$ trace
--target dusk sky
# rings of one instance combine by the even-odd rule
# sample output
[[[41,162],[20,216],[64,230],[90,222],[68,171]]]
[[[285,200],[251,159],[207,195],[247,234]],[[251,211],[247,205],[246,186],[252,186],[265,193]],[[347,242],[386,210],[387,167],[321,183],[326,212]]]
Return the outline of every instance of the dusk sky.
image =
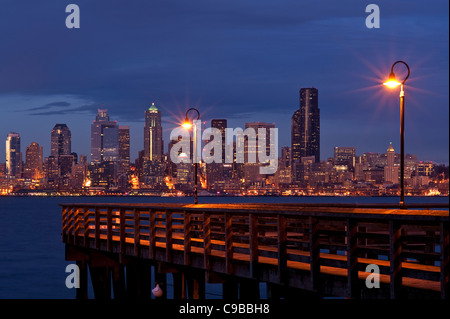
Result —
[[[5,138],[10,131],[19,132],[22,138],[22,153],[33,140],[44,146],[44,157],[50,154],[50,131],[56,123],[66,123],[72,132],[72,151],[90,156],[90,127],[98,108],[107,108],[112,120],[117,120],[120,125],[129,125],[131,132],[131,161],[143,147],[144,112],[153,102],[162,111],[165,151],[170,132],[184,117],[185,111],[190,107],[197,107],[208,127],[212,118],[227,118],[229,127],[244,127],[245,123],[260,121],[275,123],[279,131],[279,146],[290,145],[291,117],[299,105],[299,88],[316,87],[319,93],[319,106],[321,114],[321,160],[333,156],[333,146],[355,146],[357,155],[367,152],[385,152],[390,142],[399,153],[399,89],[390,90],[382,85],[395,61],[402,60],[409,64],[412,73],[406,83],[405,132],[405,152],[418,155],[419,159],[449,164],[449,1],[337,0],[190,0],[104,0],[56,0],[48,1],[0,0],[0,162],[5,162]],[[67,4],[76,3],[81,10],[80,29],[68,29],[65,24]],[[380,28],[367,29],[365,8],[372,2],[380,7]],[[395,71],[401,79],[405,72],[404,67],[397,64]]]

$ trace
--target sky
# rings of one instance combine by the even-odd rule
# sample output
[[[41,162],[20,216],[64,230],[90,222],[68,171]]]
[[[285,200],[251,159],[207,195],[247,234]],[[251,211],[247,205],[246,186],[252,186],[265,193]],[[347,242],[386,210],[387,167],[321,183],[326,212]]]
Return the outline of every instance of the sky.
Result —
[[[398,153],[400,148],[399,90],[389,90],[381,84],[388,76],[393,63],[400,59],[408,63],[412,72],[405,85],[405,152],[417,155],[420,160],[449,164],[449,2],[445,0],[344,0],[340,1],[330,0],[151,0],[69,0],[0,0],[0,139],[5,140],[9,132],[20,132],[23,152],[33,140],[44,147],[44,157],[50,154],[50,131],[56,123],[66,123],[72,132],[72,152],[90,155],[90,128],[98,108],[108,108],[111,119],[130,126],[132,162],[143,148],[144,111],[153,103],[162,111],[165,151],[171,130],[178,126],[188,108],[197,107],[207,128],[212,118],[227,118],[229,128],[244,127],[246,122],[274,122],[279,131],[279,146],[290,145],[291,116],[299,106],[299,90],[303,87],[318,88],[321,120],[321,160],[332,157],[334,146],[355,146],[357,155],[367,152],[385,153],[390,141]],[[66,6],[73,3],[80,7],[80,29],[66,28]],[[366,5],[377,4],[380,10],[380,28],[366,28]],[[405,77],[405,67],[399,64],[394,71],[399,78]],[[0,162],[5,162],[5,148],[0,143]]]

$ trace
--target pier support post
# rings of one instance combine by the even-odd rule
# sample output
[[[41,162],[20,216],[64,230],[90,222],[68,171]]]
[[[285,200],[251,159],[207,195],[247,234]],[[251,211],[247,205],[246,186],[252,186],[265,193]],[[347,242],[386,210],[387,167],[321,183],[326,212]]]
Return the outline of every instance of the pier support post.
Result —
[[[94,294],[95,299],[100,300],[107,300],[111,299],[111,284],[110,269],[108,266],[104,266],[96,267],[90,266],[89,268],[91,276],[92,286],[93,286]]]
[[[186,276],[188,284],[188,291],[189,299],[204,299],[205,297],[205,275],[202,273],[187,273]]]
[[[113,272],[112,277],[113,293],[114,299],[124,299],[126,295],[125,274],[124,264],[117,264],[117,265],[113,267],[112,272]]]
[[[185,274],[181,272],[179,273],[172,273],[173,281],[173,290],[174,298],[175,300],[186,299],[187,296],[186,291],[186,281]]]
[[[223,299],[232,299],[237,300],[238,298],[238,281],[234,278],[227,278],[227,280],[223,282],[222,286],[223,288],[223,293],[222,291]]]
[[[259,299],[260,297],[259,286],[259,282],[255,280],[247,279],[240,279],[239,282],[239,299],[244,299],[242,300],[251,299]]]
[[[266,290],[267,298],[270,299],[276,300],[281,298],[282,294],[281,293],[281,289],[280,285],[272,283],[267,283],[266,286]]]
[[[77,259],[76,264],[79,268],[79,282],[80,286],[76,290],[76,299],[88,299],[88,288],[87,290],[88,284],[88,273],[87,262],[84,260],[78,260]]]

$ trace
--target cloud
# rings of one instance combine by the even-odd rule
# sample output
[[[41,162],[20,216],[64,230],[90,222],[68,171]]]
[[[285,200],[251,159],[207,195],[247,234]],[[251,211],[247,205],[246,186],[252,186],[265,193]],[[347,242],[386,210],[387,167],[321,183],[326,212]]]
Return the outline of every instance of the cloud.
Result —
[[[57,115],[70,115],[82,113],[87,113],[96,114],[98,105],[94,104],[88,104],[86,105],[82,105],[77,107],[71,108],[60,109],[47,111],[45,112],[39,112],[31,113],[30,115],[40,116]],[[44,109],[42,108],[35,108],[34,110],[40,109]],[[66,104],[70,105],[69,103]]]
[[[26,111],[35,111],[49,109],[53,107],[67,107],[71,105],[70,103],[66,102],[53,102],[42,106],[36,107],[31,108]],[[24,112],[22,111],[16,111],[19,112]]]

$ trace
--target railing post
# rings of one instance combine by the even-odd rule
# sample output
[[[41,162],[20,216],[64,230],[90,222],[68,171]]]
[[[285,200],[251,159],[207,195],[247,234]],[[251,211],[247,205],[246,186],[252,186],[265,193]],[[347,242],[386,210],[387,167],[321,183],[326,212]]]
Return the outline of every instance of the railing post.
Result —
[[[346,222],[346,241],[347,263],[347,292],[346,294],[348,298],[356,299],[360,299],[360,293],[358,276],[357,247],[357,224],[354,219],[348,218]]]
[[[112,251],[112,208],[108,208],[107,213],[107,251]]]
[[[89,235],[90,231],[89,224],[89,209],[88,207],[84,207],[83,209],[83,213],[84,231],[84,245],[85,247],[88,246]]]
[[[287,247],[286,243],[287,239],[286,228],[286,217],[278,213],[277,219],[278,241],[278,279],[280,284],[284,284],[286,280],[287,262]]]
[[[156,212],[153,210],[149,210],[149,253],[150,259],[154,260],[156,256],[156,252],[155,250],[156,246],[155,242],[156,238]]]
[[[191,265],[190,264],[191,242],[191,213],[188,211],[184,211],[184,264],[187,266]]]
[[[319,234],[319,223],[318,218],[310,216],[309,219],[309,235],[310,257],[310,266],[311,286],[312,290],[316,291],[320,291],[320,257]]]
[[[390,253],[389,257],[390,263],[390,299],[396,299],[400,297],[400,293],[402,281],[402,262],[401,258],[402,248],[402,229],[401,225],[399,221],[389,220],[389,231]]]
[[[449,226],[449,222],[445,222],[441,221],[440,224],[440,272],[441,294],[441,299],[448,299],[450,293],[449,284]]]
[[[225,213],[225,268],[226,266],[225,272],[228,274],[232,274],[233,272],[232,257],[233,259],[233,241],[232,220],[232,215],[228,213]]]
[[[69,215],[70,217],[69,221],[70,220],[68,228],[69,239],[70,243],[74,244],[74,226],[75,222],[74,213],[75,208],[71,206]]]
[[[172,211],[168,210],[165,211],[166,221],[166,262],[171,263],[172,261],[172,245],[173,241],[172,234]]]
[[[140,236],[140,210],[135,208],[134,211],[134,255],[137,257],[139,257]]]
[[[125,254],[125,246],[126,240],[125,236],[126,236],[125,214],[126,212],[124,208],[120,208],[120,217],[119,215],[120,221],[120,237],[119,235],[120,241],[120,257],[122,258]]]
[[[100,248],[100,208],[96,208],[95,211],[95,248],[98,249]]]
[[[249,233],[250,267],[250,276],[255,279],[258,275],[258,240],[257,219],[257,215],[250,212],[249,217]]]
[[[80,210],[78,207],[75,211],[74,216],[74,238],[73,242],[74,244],[78,244],[78,239],[80,228],[81,220],[79,212]]]
[[[67,237],[66,233],[67,229],[67,207],[65,206],[63,206],[62,213],[62,239],[63,243],[66,243],[67,241]]]
[[[209,213],[204,211],[203,216],[203,229],[204,249],[204,267],[206,271],[210,270],[211,264],[210,266],[211,246],[211,235],[210,220],[211,218]]]

